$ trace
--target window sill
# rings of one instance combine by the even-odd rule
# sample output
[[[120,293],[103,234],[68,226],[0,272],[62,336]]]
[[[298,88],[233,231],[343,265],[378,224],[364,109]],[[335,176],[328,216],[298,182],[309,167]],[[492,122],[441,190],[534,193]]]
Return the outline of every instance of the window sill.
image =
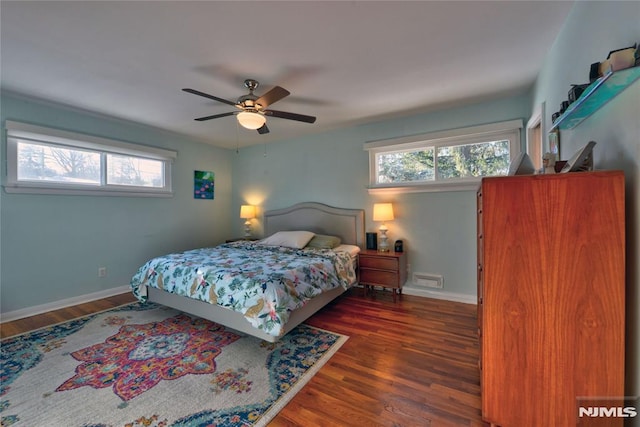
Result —
[[[6,184],[4,187],[6,193],[25,194],[59,195],[94,196],[106,196],[129,197],[173,197],[173,191],[156,191],[142,190],[137,188],[125,189],[117,189],[101,187],[91,188],[68,188],[52,185],[48,186],[40,185],[14,185]]]
[[[467,191],[477,191],[481,182],[481,178],[473,178],[471,179],[460,180],[453,182],[425,183],[415,184],[393,185],[384,185],[368,186],[368,194],[410,193],[425,192],[444,192]]]

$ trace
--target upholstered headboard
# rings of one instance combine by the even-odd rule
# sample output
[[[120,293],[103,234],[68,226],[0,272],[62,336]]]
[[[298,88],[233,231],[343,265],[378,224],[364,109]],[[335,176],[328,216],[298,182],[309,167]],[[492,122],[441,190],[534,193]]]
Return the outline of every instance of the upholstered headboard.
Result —
[[[365,245],[364,210],[360,209],[345,209],[314,202],[304,202],[282,209],[266,211],[264,215],[264,223],[265,237],[279,231],[305,230],[320,234],[332,235],[341,237],[342,243],[356,245],[363,249]]]

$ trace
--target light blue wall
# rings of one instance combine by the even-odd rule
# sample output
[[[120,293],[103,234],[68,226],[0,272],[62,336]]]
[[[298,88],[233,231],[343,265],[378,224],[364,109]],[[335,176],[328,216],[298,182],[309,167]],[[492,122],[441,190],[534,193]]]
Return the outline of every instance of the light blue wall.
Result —
[[[151,257],[171,251],[216,244],[229,237],[231,196],[231,152],[148,127],[118,120],[112,120],[71,109],[21,98],[3,92],[1,102],[1,121],[14,120],[108,138],[175,150],[179,153],[173,168],[174,198],[150,198],[8,194],[3,189],[0,193],[0,229],[1,261],[0,284],[2,313],[99,292],[126,285],[139,266]],[[193,170],[210,170],[216,173],[215,200],[194,200],[193,195]],[[97,278],[97,268],[107,266],[107,278]],[[3,131],[2,152],[4,157],[6,140]]]
[[[627,396],[640,395],[640,230],[640,80],[636,83],[575,129],[561,132],[561,151],[563,160],[569,158],[580,147],[592,140],[597,142],[594,153],[594,161],[596,169],[622,169],[626,174],[626,200],[627,276],[626,391]],[[546,101],[547,123],[550,123],[550,114],[557,110],[571,84],[588,82],[589,64],[604,60],[611,50],[627,47],[640,42],[640,2],[576,2],[559,36],[549,53],[533,94],[533,107]],[[640,426],[640,416],[625,425]],[[605,375],[606,367],[593,366]]]
[[[443,291],[469,296],[472,300],[476,294],[476,226],[475,191],[378,195],[369,195],[366,188],[369,182],[369,157],[362,145],[367,141],[397,137],[515,119],[527,120],[530,113],[528,96],[519,96],[470,106],[363,125],[314,136],[267,145],[266,150],[261,146],[241,149],[234,157],[233,170],[233,204],[237,208],[244,203],[258,204],[262,210],[281,208],[298,202],[315,201],[340,207],[365,209],[366,231],[376,231],[379,226],[371,221],[373,203],[381,201],[393,201],[396,219],[388,224],[390,240],[403,239],[412,271],[443,274],[445,283]],[[255,225],[257,235],[263,232],[258,220]]]
[[[378,201],[394,201],[397,219],[389,225],[390,239],[404,238],[412,270],[444,274],[445,291],[473,296],[476,292],[475,192],[420,193],[372,196],[367,193],[368,161],[363,142],[519,118],[526,119],[543,100],[546,104],[546,123],[565,97],[570,84],[588,81],[589,64],[605,58],[608,51],[640,42],[640,2],[576,2],[557,41],[552,45],[531,97],[523,96],[380,122],[274,144],[262,146],[241,149],[239,153],[214,148],[150,128],[2,95],[1,120],[10,119],[178,150],[174,179],[175,197],[170,199],[51,196],[0,194],[0,271],[1,313],[125,285],[136,268],[149,257],[170,251],[216,243],[242,232],[242,222],[238,217],[240,203],[252,203],[264,210],[283,207],[298,202],[312,200],[343,207],[365,208],[368,231],[375,231],[377,224],[371,223],[372,204]],[[595,152],[596,167],[603,169],[622,168],[627,176],[627,395],[640,395],[639,343],[640,229],[640,86],[638,82],[577,129],[561,134],[563,159],[591,139],[598,142]],[[194,201],[191,194],[193,169],[216,171],[216,199],[212,202]],[[97,279],[98,266],[109,268],[109,278]],[[256,221],[256,234],[261,234],[260,220]]]

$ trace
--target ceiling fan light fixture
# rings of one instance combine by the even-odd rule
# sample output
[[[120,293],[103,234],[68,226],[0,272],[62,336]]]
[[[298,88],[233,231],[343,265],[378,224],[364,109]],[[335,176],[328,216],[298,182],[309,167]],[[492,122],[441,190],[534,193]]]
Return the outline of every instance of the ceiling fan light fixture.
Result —
[[[253,130],[261,128],[266,122],[266,118],[262,115],[258,113],[248,111],[244,111],[237,114],[237,119],[241,126],[247,129],[251,129]]]

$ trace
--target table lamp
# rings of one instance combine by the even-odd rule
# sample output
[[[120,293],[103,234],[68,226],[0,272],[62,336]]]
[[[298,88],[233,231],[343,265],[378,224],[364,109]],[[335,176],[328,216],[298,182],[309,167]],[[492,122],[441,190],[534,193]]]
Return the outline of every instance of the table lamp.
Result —
[[[241,205],[240,218],[244,219],[246,220],[244,224],[245,230],[245,238],[251,238],[251,219],[255,218],[255,206],[251,205]]]
[[[386,233],[388,229],[385,224],[385,221],[390,221],[394,219],[393,208],[392,203],[375,203],[373,211],[373,220],[383,222],[379,229],[380,231],[380,241],[377,249],[381,252],[388,252],[389,250]]]

